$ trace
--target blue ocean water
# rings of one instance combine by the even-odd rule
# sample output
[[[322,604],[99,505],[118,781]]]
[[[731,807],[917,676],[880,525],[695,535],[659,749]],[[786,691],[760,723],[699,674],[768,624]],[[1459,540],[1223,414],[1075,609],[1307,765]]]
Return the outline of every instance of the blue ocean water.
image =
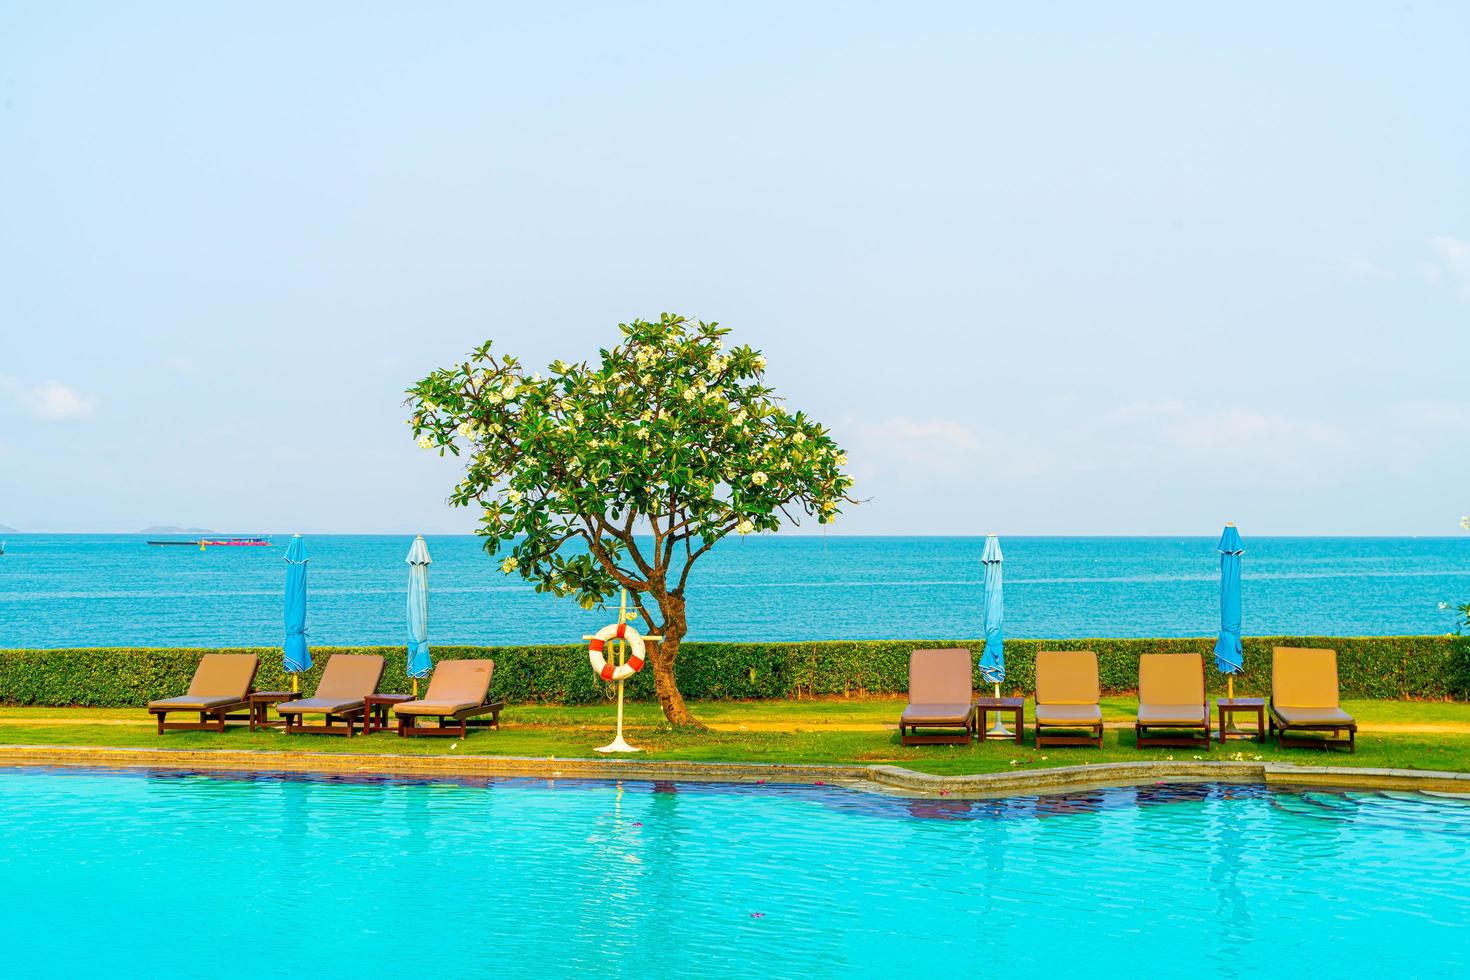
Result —
[[[6,971],[13,976],[218,977],[223,972],[291,977],[346,973],[470,977],[656,977],[1099,976],[1236,976],[1249,968],[1289,977],[1321,977],[1324,964],[1343,964],[1353,976],[1464,977],[1469,969],[1470,801],[1424,795],[1282,790],[1228,785],[1161,785],[987,801],[893,799],[838,788],[513,780],[465,783],[0,769],[0,878],[13,898],[0,920]]]
[[[12,535],[0,564],[0,647],[279,645],[286,536],[266,548],[149,547],[140,535]],[[982,538],[770,536],[727,540],[702,560],[691,576],[689,619],[692,639],[960,638],[981,636]],[[1246,538],[1243,627],[1248,635],[1356,635],[1441,634],[1454,628],[1454,615],[1439,605],[1470,600],[1470,538]],[[1209,636],[1219,625],[1216,538],[1097,538],[1015,537],[1003,539],[1007,636],[1039,638]],[[430,642],[483,644],[573,642],[609,620],[606,611],[583,612],[573,601],[537,594],[517,577],[503,575],[474,537],[430,537]],[[308,637],[313,644],[397,644],[405,639],[408,536],[314,536],[310,538]]]

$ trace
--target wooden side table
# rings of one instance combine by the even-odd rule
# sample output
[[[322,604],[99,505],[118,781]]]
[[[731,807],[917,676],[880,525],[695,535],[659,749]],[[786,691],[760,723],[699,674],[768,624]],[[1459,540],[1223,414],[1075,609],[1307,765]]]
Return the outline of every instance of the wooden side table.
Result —
[[[370,694],[364,700],[363,734],[370,734],[375,732],[392,730],[396,726],[391,723],[390,710],[392,705],[415,700],[411,694]]]
[[[280,719],[273,721],[268,720],[268,711],[270,705],[298,699],[302,697],[299,693],[286,691],[255,691],[248,696],[249,706],[249,727],[252,732],[262,728],[280,728],[285,726],[285,721]]]
[[[978,740],[983,742],[987,739],[986,719],[987,713],[994,713],[998,719],[1008,713],[1012,717],[1014,729],[1014,740],[1017,745],[1023,742],[1023,715],[1024,699],[1017,697],[982,697],[976,699],[974,703],[978,713],[977,724],[978,729],[977,734]]]
[[[1235,697],[1234,699],[1220,698],[1216,700],[1219,722],[1217,732],[1218,741],[1224,742],[1228,739],[1247,739],[1252,738],[1261,743],[1265,742],[1266,733],[1264,699]],[[1230,732],[1228,728],[1231,719],[1234,714],[1254,714],[1256,726],[1254,731],[1245,730]]]

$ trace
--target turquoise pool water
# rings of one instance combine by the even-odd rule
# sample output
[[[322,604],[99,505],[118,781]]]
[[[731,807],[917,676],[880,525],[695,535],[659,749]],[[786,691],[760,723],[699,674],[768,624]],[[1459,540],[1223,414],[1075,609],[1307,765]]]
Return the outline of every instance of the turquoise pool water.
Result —
[[[6,901],[0,932],[9,976],[481,976],[938,976],[1208,976],[1257,972],[1286,977],[1319,977],[1321,961],[1339,965],[1333,976],[1463,976],[1470,967],[1470,801],[1405,794],[1290,792],[1221,785],[1166,785],[986,802],[894,800],[836,788],[505,780],[477,784],[0,769],[0,877]]]

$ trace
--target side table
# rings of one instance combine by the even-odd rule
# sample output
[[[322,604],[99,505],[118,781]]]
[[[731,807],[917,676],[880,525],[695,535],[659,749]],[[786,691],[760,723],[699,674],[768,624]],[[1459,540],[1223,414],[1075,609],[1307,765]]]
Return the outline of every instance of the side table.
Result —
[[[987,713],[994,713],[998,720],[1008,713],[1012,716],[1014,728],[1014,740],[1016,744],[1022,744],[1024,731],[1023,718],[1024,699],[1019,697],[980,697],[975,700],[974,704],[977,711],[977,740],[984,742],[987,738],[986,719]]]
[[[411,694],[379,694],[368,695],[364,700],[363,734],[370,734],[375,732],[392,730],[396,726],[391,723],[390,710],[393,705],[414,700]]]
[[[1217,739],[1222,742],[1229,738],[1238,739],[1254,738],[1261,743],[1265,742],[1266,731],[1264,707],[1265,701],[1261,698],[1247,698],[1237,697],[1233,699],[1221,698],[1216,700],[1219,721]],[[1256,727],[1254,731],[1243,730],[1231,731],[1228,727],[1234,714],[1254,714]]]
[[[268,721],[268,710],[270,705],[298,699],[303,696],[297,692],[281,691],[256,691],[248,694],[249,710],[249,728],[252,732],[262,728],[281,728],[285,726],[284,720]]]

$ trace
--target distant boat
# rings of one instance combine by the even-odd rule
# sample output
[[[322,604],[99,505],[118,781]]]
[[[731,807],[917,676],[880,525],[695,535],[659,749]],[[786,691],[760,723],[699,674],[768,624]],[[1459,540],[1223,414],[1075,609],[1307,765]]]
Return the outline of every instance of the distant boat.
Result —
[[[0,539],[0,556],[3,556],[5,552],[5,546],[6,542]]]
[[[207,547],[255,547],[270,546],[271,542],[268,537],[258,536],[248,537],[212,538],[204,538],[189,540],[149,540],[146,544],[157,546],[193,546],[203,550]]]

